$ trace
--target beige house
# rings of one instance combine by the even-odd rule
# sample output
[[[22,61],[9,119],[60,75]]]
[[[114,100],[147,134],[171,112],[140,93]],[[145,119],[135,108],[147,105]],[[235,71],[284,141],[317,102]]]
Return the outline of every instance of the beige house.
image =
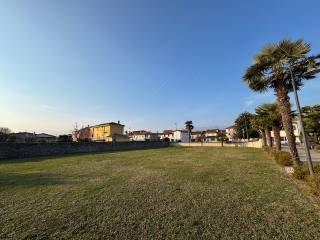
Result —
[[[231,125],[233,126],[230,126],[226,128],[225,129],[226,136],[230,142],[234,141],[236,136],[236,129],[235,125]]]
[[[208,142],[215,142],[219,141],[217,139],[218,133],[221,131],[218,129],[207,129],[205,132],[205,141]]]
[[[160,139],[158,134],[157,133],[153,133],[149,131],[141,130],[139,131],[134,131],[129,133],[128,135],[131,141],[158,141]]]
[[[300,136],[301,136],[301,132],[298,122],[294,121],[296,122],[293,122],[293,127],[296,143],[301,143]],[[281,130],[280,132],[281,142],[282,144],[286,144],[287,142],[286,134],[284,130]],[[274,140],[274,133],[275,132],[271,131],[271,135],[273,142]]]
[[[195,131],[191,132],[191,141],[196,142],[197,142],[201,141],[202,135],[202,131]]]

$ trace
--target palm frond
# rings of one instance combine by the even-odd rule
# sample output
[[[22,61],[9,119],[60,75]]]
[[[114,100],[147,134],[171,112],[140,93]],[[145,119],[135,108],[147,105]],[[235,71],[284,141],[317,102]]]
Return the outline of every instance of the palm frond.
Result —
[[[293,42],[292,40],[288,38],[289,39],[284,39],[277,44],[277,47],[280,52],[279,54],[282,54],[284,58],[294,59],[298,59],[305,56],[306,54],[310,52],[311,48],[311,46],[309,43],[305,43],[303,39],[298,39],[298,40]]]

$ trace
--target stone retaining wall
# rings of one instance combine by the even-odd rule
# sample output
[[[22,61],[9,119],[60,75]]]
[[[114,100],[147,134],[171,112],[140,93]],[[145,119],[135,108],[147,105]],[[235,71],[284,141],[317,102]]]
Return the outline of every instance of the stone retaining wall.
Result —
[[[0,159],[24,158],[28,157],[45,156],[59,155],[75,153],[107,152],[108,151],[130,150],[137,149],[144,149],[153,148],[168,147],[170,143],[164,142],[127,142],[105,143],[98,143],[94,142],[90,143],[79,143],[75,142],[73,143],[0,143]]]

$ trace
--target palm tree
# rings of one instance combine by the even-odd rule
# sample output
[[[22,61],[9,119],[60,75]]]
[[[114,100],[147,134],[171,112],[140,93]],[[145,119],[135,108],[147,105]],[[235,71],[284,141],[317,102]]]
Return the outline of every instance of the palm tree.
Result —
[[[200,140],[201,142],[201,146],[203,146],[203,142],[205,141],[206,135],[206,131],[202,131],[201,134]]]
[[[289,148],[292,156],[296,164],[301,165],[298,154],[295,142],[295,138],[292,123],[290,101],[288,93],[293,91],[293,86],[291,81],[289,67],[292,71],[295,85],[298,90],[303,84],[303,80],[308,80],[316,77],[309,71],[319,67],[319,63],[315,61],[320,58],[317,56],[307,56],[311,49],[309,44],[305,43],[303,40],[291,41],[290,39],[286,39],[279,42],[280,43],[266,45],[254,58],[253,65],[248,68],[244,74],[243,79],[253,91],[264,92],[273,89],[277,98],[277,102],[282,118],[283,126],[285,130]]]
[[[280,151],[281,149],[281,142],[280,131],[282,127],[282,119],[279,108],[278,107],[276,103],[273,103],[269,104],[264,104],[260,106],[256,109],[256,113],[261,116],[265,118],[265,119],[271,126],[272,130],[274,134],[275,146],[277,151]]]
[[[219,131],[217,135],[217,140],[221,142],[221,147],[225,146],[224,145],[224,141],[225,143],[228,139],[225,132],[223,131]]]
[[[265,119],[265,118],[261,116],[256,114],[253,118],[251,124],[252,128],[257,130],[260,132],[262,139],[262,146],[264,147],[268,146],[271,147],[271,134],[269,128],[269,124]],[[268,141],[267,139],[268,137]]]
[[[193,129],[194,128],[193,123],[190,119],[189,121],[186,121],[185,124],[186,130],[188,131],[189,139],[189,144],[191,140],[191,133]]]

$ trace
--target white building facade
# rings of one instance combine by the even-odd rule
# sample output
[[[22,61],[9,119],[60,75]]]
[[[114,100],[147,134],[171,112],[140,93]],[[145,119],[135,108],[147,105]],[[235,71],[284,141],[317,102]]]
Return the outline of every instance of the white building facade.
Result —
[[[226,136],[230,142],[234,141],[236,136],[236,129],[235,125],[231,125],[233,126],[230,126],[226,128],[225,129]]]
[[[173,140],[177,142],[188,142],[189,140],[189,135],[187,130],[177,130],[173,131]]]
[[[298,122],[293,122],[293,127],[296,143],[301,143],[301,139],[300,138],[301,134],[300,125],[299,126]],[[280,133],[281,143],[283,144],[287,144],[287,140],[285,130],[281,130]],[[274,140],[274,133],[275,132],[271,131],[271,135],[273,142]]]
[[[169,139],[170,142],[173,142],[174,140],[174,131],[172,130],[164,130],[160,135],[160,140]]]

